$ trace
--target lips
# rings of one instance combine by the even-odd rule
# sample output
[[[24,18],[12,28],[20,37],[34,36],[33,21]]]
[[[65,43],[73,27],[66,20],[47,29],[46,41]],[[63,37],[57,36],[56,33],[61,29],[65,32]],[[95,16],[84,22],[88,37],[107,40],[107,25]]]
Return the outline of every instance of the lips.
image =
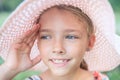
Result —
[[[50,59],[50,62],[52,62],[52,64],[58,67],[62,67],[66,65],[67,65],[70,60],[71,59]]]

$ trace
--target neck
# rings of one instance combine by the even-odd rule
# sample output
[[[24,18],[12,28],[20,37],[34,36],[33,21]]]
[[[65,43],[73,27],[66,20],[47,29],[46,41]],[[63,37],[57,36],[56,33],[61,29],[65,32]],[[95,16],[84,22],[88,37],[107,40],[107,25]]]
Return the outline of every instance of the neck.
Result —
[[[75,80],[81,78],[79,77],[83,78],[82,77],[83,70],[79,68],[80,69],[73,70],[72,72],[65,75],[62,75],[60,76],[52,74],[53,73],[49,70],[48,70],[41,76],[43,79],[44,80]]]

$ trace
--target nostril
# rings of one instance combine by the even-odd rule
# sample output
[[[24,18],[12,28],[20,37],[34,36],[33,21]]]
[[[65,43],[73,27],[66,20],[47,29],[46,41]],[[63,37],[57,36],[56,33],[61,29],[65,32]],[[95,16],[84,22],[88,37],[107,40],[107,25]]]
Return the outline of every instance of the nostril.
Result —
[[[60,51],[60,53],[65,53],[62,51]]]
[[[65,53],[63,51],[59,51],[58,53]]]
[[[54,50],[53,53],[57,53],[64,54],[66,52],[63,50]]]

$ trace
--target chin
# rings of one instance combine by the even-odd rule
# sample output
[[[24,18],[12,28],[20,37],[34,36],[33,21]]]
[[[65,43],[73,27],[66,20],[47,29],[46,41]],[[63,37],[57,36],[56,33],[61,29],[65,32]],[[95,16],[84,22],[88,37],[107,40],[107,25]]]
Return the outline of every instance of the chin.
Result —
[[[56,76],[63,76],[69,73],[69,70],[65,69],[67,70],[61,69],[53,69],[55,70],[51,70],[52,74]]]

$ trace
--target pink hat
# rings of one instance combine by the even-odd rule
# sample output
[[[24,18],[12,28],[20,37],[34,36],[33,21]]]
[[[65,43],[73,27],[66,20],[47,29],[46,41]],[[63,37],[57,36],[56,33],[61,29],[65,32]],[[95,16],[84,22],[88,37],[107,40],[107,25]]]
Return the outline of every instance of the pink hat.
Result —
[[[51,7],[55,5],[65,4],[66,5],[71,5],[79,8],[90,17],[96,30],[95,36],[96,34],[96,40],[94,48],[90,51],[86,53],[84,58],[88,65],[89,69],[89,70],[93,71],[97,70],[98,71],[108,71],[113,69],[119,65],[120,65],[120,37],[115,34],[115,24],[114,15],[111,7],[107,0],[25,0],[11,15],[6,21],[3,25],[1,30],[0,31],[0,56],[2,56],[5,60],[8,53],[9,53],[8,50],[10,46],[11,43],[20,35],[27,30],[28,30],[33,26],[34,22],[42,12],[46,9]],[[37,48],[36,41],[31,52],[31,57],[33,58],[38,55],[39,52]],[[40,62],[40,66],[42,65]]]

